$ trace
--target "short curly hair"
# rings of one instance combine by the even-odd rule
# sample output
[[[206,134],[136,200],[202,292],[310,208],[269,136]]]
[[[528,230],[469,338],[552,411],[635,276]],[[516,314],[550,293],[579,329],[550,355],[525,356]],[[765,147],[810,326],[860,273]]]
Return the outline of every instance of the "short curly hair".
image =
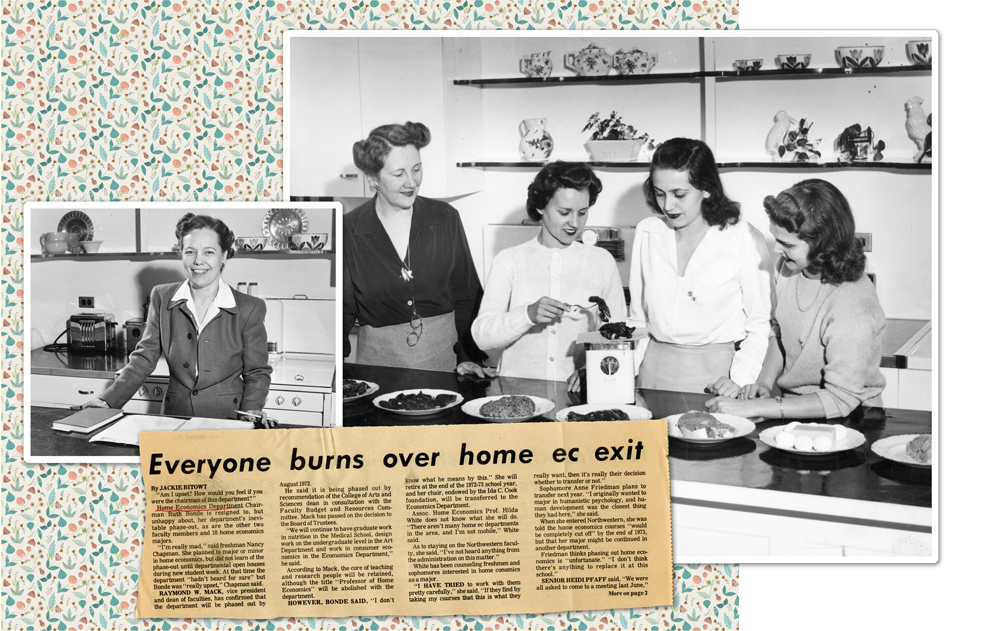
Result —
[[[587,164],[579,162],[556,161],[543,167],[528,186],[526,209],[529,218],[536,222],[541,220],[542,216],[539,210],[545,208],[559,189],[587,190],[589,194],[589,206],[593,206],[603,188],[602,182]]]
[[[196,229],[211,229],[217,234],[220,247],[226,254],[226,259],[232,258],[235,254],[235,236],[232,230],[221,220],[205,215],[196,215],[192,213],[187,213],[176,223],[175,236],[181,249],[183,238]]]
[[[418,122],[407,122],[403,124],[389,124],[380,126],[372,130],[367,138],[353,144],[353,159],[356,166],[367,175],[374,177],[380,172],[384,165],[386,156],[390,153],[393,147],[404,147],[412,144],[419,150],[428,145],[431,139],[431,135],[427,126]]]
[[[822,282],[834,285],[858,280],[864,272],[866,258],[861,245],[855,236],[855,223],[849,203],[840,190],[829,182],[819,179],[809,179],[800,182],[774,196],[768,196],[763,200],[767,215],[771,221],[809,244],[809,272],[819,274]]]
[[[662,143],[657,147],[650,162],[649,174],[643,185],[643,190],[647,206],[656,214],[665,214],[657,203],[652,181],[652,176],[656,170],[670,170],[687,172],[691,186],[710,195],[702,201],[701,212],[708,225],[724,228],[737,223],[740,219],[740,205],[726,196],[714,156],[710,148],[700,140],[685,138],[673,138]]]

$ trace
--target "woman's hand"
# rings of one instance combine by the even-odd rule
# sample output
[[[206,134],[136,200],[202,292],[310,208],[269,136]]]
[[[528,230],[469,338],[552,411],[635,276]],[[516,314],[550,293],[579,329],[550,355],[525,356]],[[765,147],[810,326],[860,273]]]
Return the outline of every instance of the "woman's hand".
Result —
[[[706,387],[706,392],[726,397],[737,398],[741,390],[740,386],[734,381],[726,377],[721,377],[714,383]]]
[[[770,397],[770,389],[758,384],[754,383],[741,387],[737,398],[743,400]]]
[[[536,324],[547,324],[560,317],[565,312],[569,310],[569,305],[545,296],[528,306],[527,310],[529,319]]]
[[[109,406],[106,402],[99,398],[96,398],[89,400],[80,405],[76,406],[71,406],[71,409],[78,410],[80,409],[93,407],[100,408],[109,408]]]
[[[459,364],[456,368],[456,372],[461,376],[473,375],[480,378],[489,379],[495,378],[498,375],[496,369],[489,367],[482,366],[474,362],[466,361]]]
[[[278,423],[276,419],[270,419],[264,410],[248,410],[244,411],[238,411],[237,416],[245,415],[244,420],[249,418],[253,421],[255,429],[259,427],[265,429],[273,429],[278,427]]]
[[[583,377],[584,378],[586,369],[579,369],[574,371],[570,377],[566,380],[568,385],[567,390],[570,393],[579,393],[581,389]]]
[[[718,396],[709,400],[705,404],[706,408],[711,412],[720,413],[747,418],[760,416],[757,402],[752,400],[744,400],[723,396]]]

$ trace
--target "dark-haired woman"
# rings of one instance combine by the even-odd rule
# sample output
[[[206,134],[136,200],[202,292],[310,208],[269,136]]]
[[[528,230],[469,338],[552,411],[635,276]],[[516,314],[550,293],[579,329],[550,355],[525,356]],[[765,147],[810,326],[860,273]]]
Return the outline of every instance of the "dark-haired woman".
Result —
[[[762,234],[740,218],[739,205],[726,197],[712,151],[701,141],[676,137],[657,146],[644,187],[646,202],[656,215],[639,222],[635,232],[630,279],[632,321],[647,326],[651,338],[640,366],[637,387],[685,392],[703,392],[706,387],[719,394],[736,396],[742,386],[755,382],[767,349],[769,328],[769,280],[770,260]]]
[[[470,330],[482,292],[459,213],[446,203],[418,196],[423,177],[420,150],[430,142],[430,131],[422,123],[380,125],[353,147],[355,165],[363,172],[375,196],[344,216],[344,353],[352,353],[348,336],[356,321],[360,323],[356,353],[358,363],[495,376],[495,372],[477,363],[486,356],[475,346]]]
[[[155,286],[151,293],[144,335],[114,382],[99,398],[87,402],[85,406],[121,408],[135,393],[154,369],[161,355],[165,357],[169,368],[170,379],[162,406],[162,414],[235,419],[237,410],[259,415],[265,427],[272,425],[263,410],[270,384],[271,369],[267,361],[267,337],[264,325],[265,301],[232,290],[221,278],[226,262],[235,253],[233,232],[221,221],[211,217],[188,213],[178,223],[175,231],[186,281]]]
[[[737,399],[717,397],[707,402],[708,409],[747,417],[780,418],[842,418],[860,407],[880,407],[885,381],[879,369],[886,320],[874,288],[865,272],[865,256],[855,238],[855,224],[848,201],[836,187],[822,179],[805,180],[774,196],[768,196],[764,202],[779,259],[776,266],[772,335],[762,370],[755,382],[742,388]],[[782,394],[771,398],[773,386],[777,385]]]
[[[597,308],[573,309],[571,305],[590,306],[590,296],[600,296],[610,308],[612,322],[625,319],[626,310],[621,280],[613,257],[605,250],[576,241],[586,225],[589,211],[602,189],[602,184],[590,167],[582,163],[555,162],[544,167],[529,186],[526,207],[529,218],[542,224],[538,235],[523,244],[504,250],[495,257],[490,271],[480,312],[473,326],[474,339],[484,349],[503,349],[500,371],[501,375],[555,381],[570,380],[571,391],[577,389],[577,371],[584,366],[583,352],[575,343],[579,333],[597,330],[600,325]]]

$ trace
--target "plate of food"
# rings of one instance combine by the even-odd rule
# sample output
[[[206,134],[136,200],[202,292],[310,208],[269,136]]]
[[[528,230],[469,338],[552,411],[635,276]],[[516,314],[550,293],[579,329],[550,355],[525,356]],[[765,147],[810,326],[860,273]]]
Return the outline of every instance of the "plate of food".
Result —
[[[929,469],[932,465],[932,434],[904,434],[880,439],[872,444],[872,451],[881,457],[910,466]]]
[[[556,420],[560,422],[593,421],[641,420],[650,420],[653,416],[649,410],[635,405],[613,404],[587,404],[569,407],[559,411],[556,415]]]
[[[379,385],[375,383],[362,380],[348,379],[344,379],[343,384],[343,402],[346,403],[358,400],[370,396],[379,390]]]
[[[748,435],[753,432],[756,426],[753,422],[745,418],[719,413],[711,413],[693,410],[682,414],[667,416],[668,426],[668,435],[683,441],[698,444],[718,444]]]
[[[410,389],[384,394],[374,399],[373,404],[377,407],[398,414],[410,416],[423,416],[435,414],[463,403],[462,395],[452,391],[436,389]]]
[[[821,456],[857,448],[866,442],[864,435],[857,431],[838,424],[806,423],[793,422],[786,425],[768,428],[760,433],[760,440],[770,447],[805,456]]]
[[[524,395],[498,395],[472,400],[462,404],[462,411],[471,416],[495,422],[511,422],[526,421],[549,412],[555,408],[555,402],[539,397]]]

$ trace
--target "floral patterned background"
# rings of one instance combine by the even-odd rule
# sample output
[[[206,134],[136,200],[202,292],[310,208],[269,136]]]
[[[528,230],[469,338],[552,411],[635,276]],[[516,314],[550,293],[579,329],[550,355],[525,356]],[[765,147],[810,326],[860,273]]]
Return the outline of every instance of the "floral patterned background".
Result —
[[[738,29],[738,0],[621,1],[615,0],[530,1],[288,0],[240,1],[2,0],[2,109],[2,349],[2,521],[4,630],[166,629],[265,630],[321,629],[343,631],[386,629],[470,630],[532,629],[677,630],[738,629],[738,565],[674,566],[675,604],[671,607],[516,616],[414,618],[282,619],[263,621],[217,619],[137,620],[134,615],[144,514],[143,482],[137,467],[118,465],[28,465],[22,461],[24,426],[23,201],[138,200],[212,201],[282,199],[282,32],[287,29]]]

